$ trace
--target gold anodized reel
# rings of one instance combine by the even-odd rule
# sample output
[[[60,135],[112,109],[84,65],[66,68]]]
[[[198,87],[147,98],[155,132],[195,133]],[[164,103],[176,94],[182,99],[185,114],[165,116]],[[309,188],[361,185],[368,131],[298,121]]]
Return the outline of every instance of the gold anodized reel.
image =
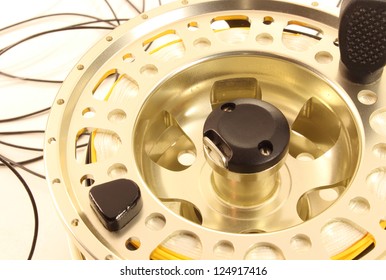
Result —
[[[175,2],[143,14],[114,30],[87,53],[67,78],[54,103],[48,124],[45,151],[48,178],[57,208],[74,242],[84,257],[94,259],[381,259],[386,258],[386,124],[386,76],[370,85],[354,84],[342,77],[339,71],[338,24],[339,9],[323,2],[262,0],[236,1],[223,0],[213,1],[190,0]],[[246,205],[219,196],[213,185],[213,171],[205,156],[202,128],[206,118],[215,107],[229,100],[233,98],[256,98],[273,104],[286,116],[291,132],[288,154],[275,179],[273,191],[262,201]],[[138,215],[119,231],[111,232],[103,226],[90,205],[89,193],[91,188],[121,178],[131,179],[141,190],[143,206]],[[218,90],[223,82],[235,78],[238,89],[222,95]],[[88,150],[77,147],[82,143],[88,143]]]

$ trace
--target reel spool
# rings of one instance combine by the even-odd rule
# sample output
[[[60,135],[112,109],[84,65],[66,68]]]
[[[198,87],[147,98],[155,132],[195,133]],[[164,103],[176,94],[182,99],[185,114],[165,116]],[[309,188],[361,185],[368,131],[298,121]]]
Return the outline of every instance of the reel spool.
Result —
[[[76,246],[86,259],[386,259],[386,75],[366,84],[354,83],[341,71],[338,35],[339,9],[320,3],[305,1],[264,0],[256,1],[216,1],[184,0],[164,6],[144,14],[117,28],[87,53],[64,83],[53,106],[48,125],[45,154],[49,184],[59,212]],[[88,143],[87,149],[80,148],[80,143]]]

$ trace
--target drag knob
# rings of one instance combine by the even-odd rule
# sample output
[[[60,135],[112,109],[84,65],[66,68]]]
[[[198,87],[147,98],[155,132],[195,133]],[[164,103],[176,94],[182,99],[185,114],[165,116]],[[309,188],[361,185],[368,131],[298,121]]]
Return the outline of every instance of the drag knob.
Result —
[[[238,99],[224,104],[223,104],[212,111],[205,123],[203,132],[204,136],[204,145],[207,155],[220,166],[236,173],[252,173],[261,172],[274,166],[280,162],[285,156],[288,150],[289,141],[290,135],[288,122],[282,112],[272,105],[266,102],[255,99]]]
[[[371,83],[379,79],[381,75],[386,62],[386,0],[344,0],[342,6],[340,15],[339,38],[339,45],[341,56],[341,70],[343,75],[353,82],[357,83],[366,84]]]

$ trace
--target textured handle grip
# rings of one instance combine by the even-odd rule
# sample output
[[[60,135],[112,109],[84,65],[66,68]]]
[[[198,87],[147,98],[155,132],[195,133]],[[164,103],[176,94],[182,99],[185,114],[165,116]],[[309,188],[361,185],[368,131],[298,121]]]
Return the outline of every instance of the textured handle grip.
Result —
[[[342,5],[340,17],[339,36],[339,44],[343,71],[345,76],[353,82],[365,84],[373,82],[377,80],[381,75],[386,62],[386,0],[345,0]]]

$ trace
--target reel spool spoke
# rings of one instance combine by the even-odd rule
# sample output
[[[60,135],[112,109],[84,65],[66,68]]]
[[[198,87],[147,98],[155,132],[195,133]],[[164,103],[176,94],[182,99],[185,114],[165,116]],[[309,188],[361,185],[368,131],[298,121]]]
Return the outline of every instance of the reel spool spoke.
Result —
[[[166,201],[169,203],[181,201],[190,203],[194,205],[198,208],[203,207],[203,202],[202,196],[200,192],[199,185],[199,178],[194,176],[194,175],[198,173],[199,167],[192,166],[185,170],[176,172],[167,170],[162,170],[162,184],[165,188],[155,190],[157,195],[162,201]],[[184,182],[181,184],[176,184],[176,182]],[[189,180],[186,178],[193,178]]]
[[[299,154],[297,158],[289,157],[288,160],[288,165],[291,171],[293,182],[293,191],[301,195],[306,193],[314,189],[342,184],[347,184],[347,182],[350,178],[351,167],[350,162],[347,162],[347,147],[345,137],[341,134],[334,146],[324,154],[315,160],[312,155],[308,153]]]

